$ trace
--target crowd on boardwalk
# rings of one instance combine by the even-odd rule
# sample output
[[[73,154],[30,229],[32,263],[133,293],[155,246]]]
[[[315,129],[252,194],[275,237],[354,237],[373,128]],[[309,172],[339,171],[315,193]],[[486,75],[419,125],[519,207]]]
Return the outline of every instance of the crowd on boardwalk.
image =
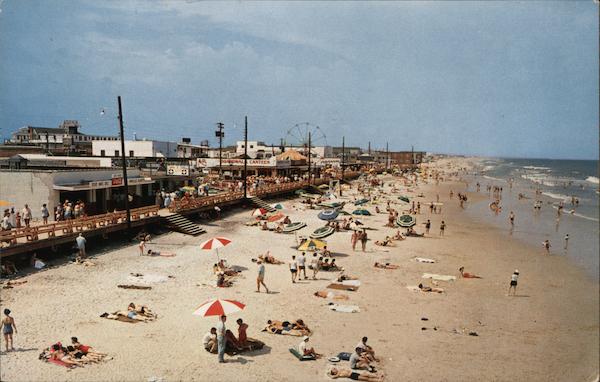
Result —
[[[86,216],[86,207],[84,202],[80,200],[74,203],[66,199],[63,203],[60,203],[56,206],[51,214],[47,206],[47,204],[43,204],[40,210],[41,222],[43,224],[48,224],[51,215],[54,221],[58,222],[68,220],[80,218]],[[26,203],[21,211],[15,211],[14,207],[4,210],[1,226],[1,230],[10,230],[14,228],[27,228],[31,227],[33,214],[31,208]]]

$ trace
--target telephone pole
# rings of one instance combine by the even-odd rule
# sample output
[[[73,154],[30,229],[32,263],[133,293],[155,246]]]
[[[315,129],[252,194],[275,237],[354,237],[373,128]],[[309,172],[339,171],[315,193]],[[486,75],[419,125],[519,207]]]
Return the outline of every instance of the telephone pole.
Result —
[[[388,142],[386,142],[386,172],[388,171],[389,163],[389,151]]]
[[[248,198],[247,197],[247,158],[248,136],[248,120],[247,116],[245,116],[245,120],[244,139],[244,164],[243,179],[244,195],[244,199]]]
[[[218,129],[215,133],[216,137],[220,138],[219,139],[219,176],[223,175],[222,174],[222,141],[224,137],[224,133],[223,131],[224,127],[224,123],[220,122],[216,123]]]
[[[339,193],[341,197],[342,195],[342,185],[344,181],[345,165],[345,136],[343,136],[342,139],[342,149],[341,168],[341,178],[339,186],[340,188]]]
[[[309,130],[308,135],[308,183],[310,186],[311,182],[311,133]]]
[[[119,114],[118,116],[120,132],[121,146],[121,155],[122,163],[123,181],[124,187],[125,203],[127,223],[127,229],[129,235],[131,232],[131,216],[129,204],[128,183],[127,170],[127,166],[125,152],[125,144],[124,135],[123,120],[121,100],[121,96],[118,96],[118,110]]]

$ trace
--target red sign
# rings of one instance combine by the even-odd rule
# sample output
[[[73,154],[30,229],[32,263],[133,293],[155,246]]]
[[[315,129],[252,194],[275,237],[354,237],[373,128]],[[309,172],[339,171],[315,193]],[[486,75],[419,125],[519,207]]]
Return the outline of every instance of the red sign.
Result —
[[[116,178],[112,178],[112,186],[118,186],[123,184],[123,178],[121,177],[114,177]]]

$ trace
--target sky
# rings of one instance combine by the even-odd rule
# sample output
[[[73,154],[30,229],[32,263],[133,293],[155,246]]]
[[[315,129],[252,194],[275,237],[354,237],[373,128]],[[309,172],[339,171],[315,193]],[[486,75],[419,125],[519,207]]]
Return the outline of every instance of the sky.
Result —
[[[384,148],[388,141],[390,150],[421,150],[430,152],[508,157],[599,159],[598,5],[592,1],[400,2],[228,2],[95,0],[85,1],[0,0],[0,135],[5,138],[24,125],[55,127],[64,119],[79,119],[84,133],[117,135],[117,95],[122,97],[126,136],[175,141],[187,136],[197,143],[207,138],[215,146],[215,122],[225,122],[225,144],[243,139],[244,115],[249,117],[249,139],[278,144],[282,138],[293,144],[301,139],[294,125],[306,122],[314,134],[314,143],[340,146],[344,135],[347,146]]]

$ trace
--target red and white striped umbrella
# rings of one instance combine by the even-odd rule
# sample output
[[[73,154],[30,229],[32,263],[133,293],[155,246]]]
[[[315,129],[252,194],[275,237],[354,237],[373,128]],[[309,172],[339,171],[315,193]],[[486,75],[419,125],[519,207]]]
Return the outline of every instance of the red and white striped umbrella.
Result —
[[[264,208],[258,208],[253,211],[251,216],[261,216],[267,213],[268,211]]]
[[[234,300],[222,299],[218,299],[214,298],[200,305],[193,313],[193,315],[202,316],[202,317],[227,315],[233,313],[243,310],[246,305]]]
[[[223,247],[231,243],[231,240],[227,238],[221,237],[216,237],[208,240],[204,242],[200,245],[201,249],[205,250],[209,250],[216,249]]]

